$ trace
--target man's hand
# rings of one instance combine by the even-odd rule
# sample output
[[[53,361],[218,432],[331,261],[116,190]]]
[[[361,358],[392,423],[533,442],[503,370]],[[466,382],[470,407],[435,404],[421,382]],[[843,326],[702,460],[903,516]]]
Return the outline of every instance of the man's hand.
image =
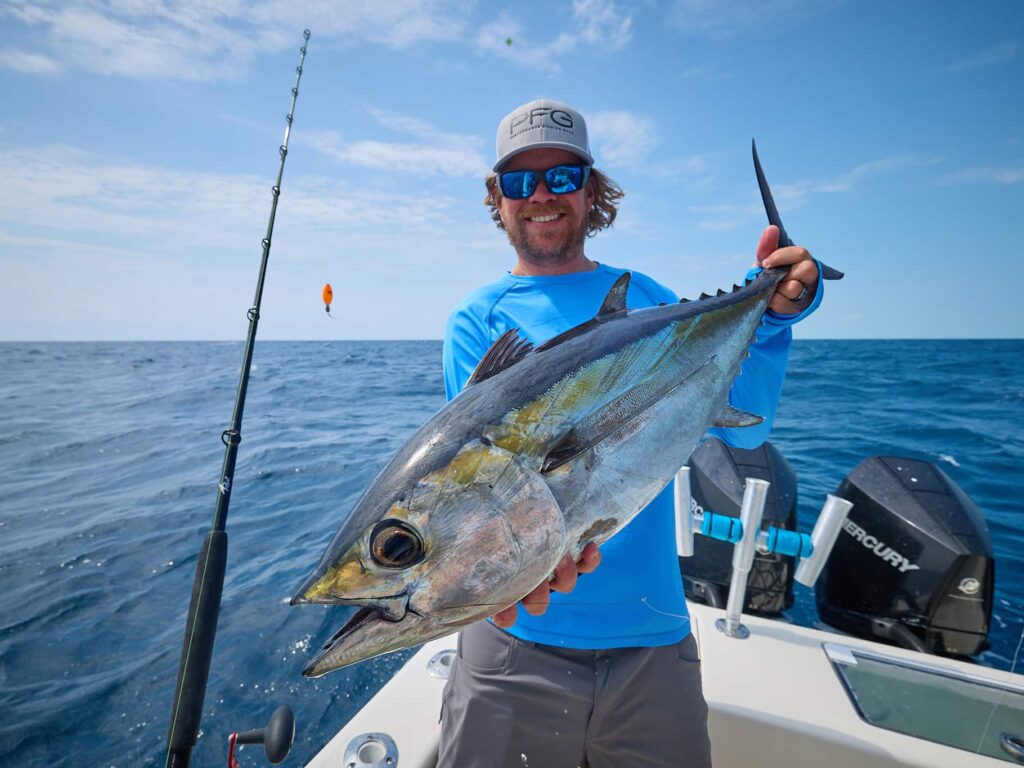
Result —
[[[768,308],[779,314],[786,315],[798,314],[808,307],[815,298],[818,282],[818,272],[817,265],[807,250],[800,246],[793,246],[778,248],[779,230],[775,225],[769,225],[762,234],[756,253],[757,264],[765,268],[790,266],[789,273],[778,285]]]
[[[592,542],[586,545],[578,560],[574,562],[569,555],[565,555],[556,568],[552,577],[545,581],[520,601],[526,611],[535,616],[545,613],[550,603],[550,591],[569,593],[575,588],[578,575],[593,572],[601,562],[601,555],[596,544]],[[504,629],[512,626],[516,622],[518,603],[494,615],[492,619],[497,626]]]

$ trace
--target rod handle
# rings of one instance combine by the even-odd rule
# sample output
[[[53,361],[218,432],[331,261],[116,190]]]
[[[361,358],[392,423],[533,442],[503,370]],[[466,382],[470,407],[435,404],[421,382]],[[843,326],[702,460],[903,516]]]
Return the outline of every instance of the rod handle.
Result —
[[[167,745],[169,751],[191,750],[197,742],[200,720],[212,656],[227,559],[227,532],[213,530],[207,534],[198,559],[185,632]]]

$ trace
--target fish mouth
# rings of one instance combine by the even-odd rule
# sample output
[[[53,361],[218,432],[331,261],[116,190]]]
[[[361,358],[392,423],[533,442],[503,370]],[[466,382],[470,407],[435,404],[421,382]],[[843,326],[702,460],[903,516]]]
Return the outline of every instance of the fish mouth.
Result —
[[[375,648],[368,653],[358,648],[372,636],[389,633],[388,626],[399,624],[410,614],[415,617],[421,616],[408,605],[408,595],[404,593],[396,596],[360,601],[344,601],[348,604],[361,604],[360,608],[330,638],[304,667],[303,674],[307,678],[319,677],[334,669],[389,651],[387,647]],[[401,605],[400,613],[396,608]]]
[[[365,626],[380,620],[396,623],[402,619],[389,619],[383,610],[375,606],[363,606],[322,646],[321,654],[328,651],[348,636]]]
[[[383,610],[373,606],[364,606],[357,611],[321,648],[317,654],[304,666],[302,674],[308,678],[319,677],[331,670],[325,668],[323,663],[331,654],[335,647],[362,628],[376,623],[380,621],[388,621]],[[395,622],[399,620],[389,620]]]

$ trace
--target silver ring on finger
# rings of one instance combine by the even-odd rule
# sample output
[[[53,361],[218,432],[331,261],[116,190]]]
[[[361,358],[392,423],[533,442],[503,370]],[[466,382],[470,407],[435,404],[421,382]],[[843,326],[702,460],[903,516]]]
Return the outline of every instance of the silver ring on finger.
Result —
[[[796,297],[791,300],[797,304],[801,303],[807,296],[809,291],[807,285],[802,285],[802,289]]]

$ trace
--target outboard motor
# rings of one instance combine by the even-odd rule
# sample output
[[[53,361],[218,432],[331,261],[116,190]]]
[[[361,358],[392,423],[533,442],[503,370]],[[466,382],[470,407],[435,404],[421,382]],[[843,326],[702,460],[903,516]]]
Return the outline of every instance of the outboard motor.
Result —
[[[691,469],[691,503],[696,511],[705,510],[738,518],[747,477],[762,479],[771,483],[764,511],[762,528],[773,527],[796,530],[797,479],[792,467],[777,449],[767,441],[755,449],[733,448],[714,438],[708,438],[695,449],[688,463]],[[686,597],[725,609],[731,580],[732,544],[702,536],[695,536],[693,557],[679,558]],[[758,552],[755,556],[746,591],[744,611],[776,616],[793,604],[794,558]]]
[[[972,656],[986,648],[993,600],[994,578],[993,550],[985,520],[979,508],[942,470],[929,462],[899,457],[871,457],[856,467],[835,492],[854,505],[815,587],[818,611],[823,621],[852,635],[888,642],[919,651],[954,656]]]

